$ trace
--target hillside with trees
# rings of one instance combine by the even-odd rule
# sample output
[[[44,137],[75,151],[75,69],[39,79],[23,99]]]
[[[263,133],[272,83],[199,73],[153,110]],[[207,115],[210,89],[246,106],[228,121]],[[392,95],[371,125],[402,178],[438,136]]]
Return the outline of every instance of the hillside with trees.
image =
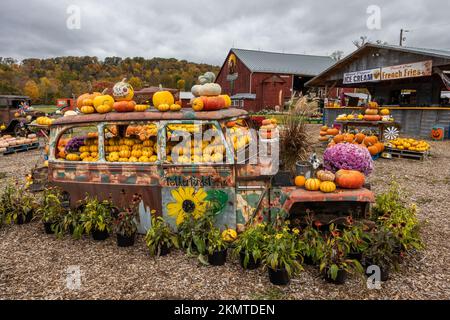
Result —
[[[86,56],[84,57],[62,57],[43,59],[26,59],[20,62],[10,58],[0,58],[0,94],[22,94],[30,96],[35,104],[55,104],[56,98],[69,98],[90,91],[102,91],[105,87],[110,87],[116,82],[126,77],[136,90],[147,86],[157,86],[161,84],[163,87],[178,88],[182,90],[189,90],[196,81],[197,77],[207,71],[212,71],[217,74],[220,67],[204,64],[200,64],[172,58],[157,58],[147,59],[140,57],[129,58],[107,57],[103,60],[93,57]]]

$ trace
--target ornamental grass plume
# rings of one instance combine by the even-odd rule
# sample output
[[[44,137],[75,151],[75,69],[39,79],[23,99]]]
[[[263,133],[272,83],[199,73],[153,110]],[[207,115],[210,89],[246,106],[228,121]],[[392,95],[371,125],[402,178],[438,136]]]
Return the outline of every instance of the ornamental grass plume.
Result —
[[[330,171],[335,172],[341,169],[356,170],[361,172],[367,176],[372,172],[373,168],[373,161],[371,156],[368,150],[359,146],[353,144],[347,143],[341,143],[330,147],[325,150],[323,158],[324,158],[324,165],[325,169]]]
[[[305,119],[306,116],[304,112],[297,112],[291,109],[290,113],[286,116],[286,120],[280,133],[280,156],[284,169],[294,171],[296,162],[302,160],[307,160],[312,147],[311,139],[308,134],[307,131]]]

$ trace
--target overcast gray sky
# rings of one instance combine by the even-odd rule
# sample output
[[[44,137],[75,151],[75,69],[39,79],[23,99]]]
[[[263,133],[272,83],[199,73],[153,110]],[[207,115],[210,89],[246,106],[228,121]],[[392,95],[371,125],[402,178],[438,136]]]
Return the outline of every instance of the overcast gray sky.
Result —
[[[328,55],[335,50],[341,50],[348,54],[356,48],[351,41],[365,34],[373,41],[379,39],[392,44],[399,44],[399,30],[403,28],[411,30],[407,35],[406,45],[450,50],[450,1],[446,0],[348,1],[323,0],[303,1],[269,0],[183,1],[161,0],[111,0],[107,1],[93,0],[44,0],[38,1],[0,0],[0,56],[21,59],[31,57],[49,57],[71,55],[84,55],[134,57],[172,57],[198,62],[221,64],[229,49],[233,47],[281,52]],[[381,10],[381,30],[369,30],[365,23],[370,15],[365,12],[370,5],[377,5]],[[71,4],[80,8],[80,29],[67,29],[67,21],[71,16],[66,11]]]

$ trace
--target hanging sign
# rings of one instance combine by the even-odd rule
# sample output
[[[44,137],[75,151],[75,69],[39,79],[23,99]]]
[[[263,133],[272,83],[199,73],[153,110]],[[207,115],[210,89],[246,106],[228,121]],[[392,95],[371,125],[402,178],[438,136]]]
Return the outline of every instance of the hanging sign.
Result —
[[[377,68],[373,69],[354,72],[344,73],[343,81],[343,84],[349,84],[367,82],[379,81],[380,80],[380,68]]]
[[[432,72],[432,60],[427,60],[427,61],[391,66],[381,68],[381,80],[391,80],[407,78],[427,76],[431,76]]]

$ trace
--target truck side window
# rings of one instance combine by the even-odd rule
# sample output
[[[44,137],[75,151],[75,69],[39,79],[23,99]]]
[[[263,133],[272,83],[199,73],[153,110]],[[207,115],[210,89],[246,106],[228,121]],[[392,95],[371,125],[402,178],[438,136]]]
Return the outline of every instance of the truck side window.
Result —
[[[202,164],[225,163],[226,152],[226,148],[223,142],[223,134],[215,125],[206,123],[205,124],[193,123],[175,123],[173,124],[168,124],[166,130],[166,162],[177,164]]]
[[[96,126],[86,126],[84,127],[76,127],[68,129],[59,137],[57,144],[57,149],[55,152],[56,159],[70,161],[74,161],[95,162],[99,160],[98,145],[98,131]]]
[[[109,162],[132,162],[153,163],[157,162],[158,158],[157,133],[157,124],[152,122],[148,122],[144,123],[133,123],[107,126],[105,131],[105,150],[106,160]]]

